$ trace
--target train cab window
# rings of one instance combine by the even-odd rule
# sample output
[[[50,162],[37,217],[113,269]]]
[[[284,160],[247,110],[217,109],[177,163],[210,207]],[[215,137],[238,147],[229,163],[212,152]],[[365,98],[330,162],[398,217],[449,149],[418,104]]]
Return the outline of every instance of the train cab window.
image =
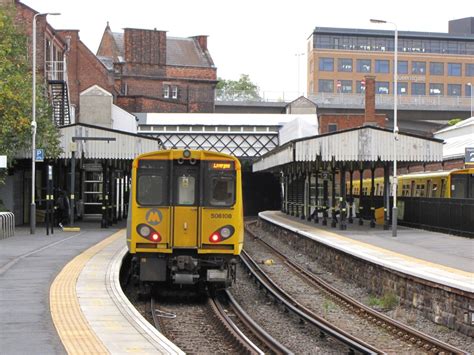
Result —
[[[137,202],[141,205],[168,205],[168,163],[164,161],[140,160],[137,172]]]
[[[204,202],[206,206],[223,207],[229,207],[235,205],[236,183],[236,177],[233,162],[209,162],[207,171],[206,172],[207,175],[205,187],[205,200]]]

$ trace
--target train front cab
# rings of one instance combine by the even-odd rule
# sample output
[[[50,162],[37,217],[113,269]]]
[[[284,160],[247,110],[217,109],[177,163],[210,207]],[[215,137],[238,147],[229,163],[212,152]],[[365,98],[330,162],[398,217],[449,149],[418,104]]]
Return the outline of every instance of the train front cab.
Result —
[[[229,285],[234,278],[237,260],[243,245],[243,215],[240,164],[238,160],[227,155],[211,152],[170,150],[142,156],[134,161],[132,180],[132,211],[129,231],[130,239],[129,253],[136,255],[136,266],[140,281],[149,282],[170,282],[176,284],[194,284],[201,282]]]

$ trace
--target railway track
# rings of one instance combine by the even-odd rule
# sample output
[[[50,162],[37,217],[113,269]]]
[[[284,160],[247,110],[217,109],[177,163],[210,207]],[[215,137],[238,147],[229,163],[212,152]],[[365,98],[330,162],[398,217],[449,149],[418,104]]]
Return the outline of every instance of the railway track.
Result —
[[[367,321],[373,326],[377,327],[383,330],[394,338],[404,342],[412,348],[429,353],[438,354],[462,354],[466,353],[459,349],[420,332],[387,316],[368,307],[354,299],[344,294],[327,283],[319,277],[308,271],[304,268],[291,260],[265,241],[259,238],[250,230],[246,227],[246,233],[253,237],[254,241],[262,245],[280,260],[282,264],[289,268],[292,272],[313,288],[319,293],[332,300],[332,301],[358,317]],[[369,346],[370,351],[381,352],[385,351]],[[291,295],[286,294],[285,298],[295,301]],[[266,281],[276,285],[272,287],[280,288],[272,281]],[[244,261],[247,254],[242,252]],[[253,262],[254,265],[261,270],[261,268]],[[252,264],[249,260],[244,263]]]
[[[162,332],[171,340],[187,353],[219,353],[274,354],[291,354],[291,352],[279,343],[254,322],[241,308],[227,291],[222,291],[213,296],[208,298],[201,304],[194,302],[187,304],[174,304],[168,303],[160,310],[155,299],[151,298],[151,308],[153,320],[156,328]]]

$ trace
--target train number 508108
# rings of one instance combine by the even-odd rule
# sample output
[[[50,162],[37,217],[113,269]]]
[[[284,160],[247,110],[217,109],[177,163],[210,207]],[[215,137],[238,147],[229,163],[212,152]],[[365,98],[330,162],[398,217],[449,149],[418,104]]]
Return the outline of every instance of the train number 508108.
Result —
[[[230,219],[232,218],[232,214],[224,213],[211,213],[211,219]]]

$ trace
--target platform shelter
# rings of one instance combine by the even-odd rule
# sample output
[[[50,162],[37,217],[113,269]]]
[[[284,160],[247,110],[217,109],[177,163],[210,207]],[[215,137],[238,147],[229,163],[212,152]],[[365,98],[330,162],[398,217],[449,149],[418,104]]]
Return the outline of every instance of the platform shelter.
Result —
[[[330,218],[331,226],[347,229],[347,222],[352,223],[355,216],[359,216],[359,225],[363,224],[363,217],[369,218],[371,227],[375,227],[375,170],[379,168],[383,169],[383,203],[383,221],[384,229],[388,229],[390,224],[391,199],[390,178],[393,174],[393,164],[394,158],[401,165],[406,164],[436,162],[442,161],[442,150],[443,140],[402,133],[395,135],[391,130],[370,126],[363,126],[357,128],[293,140],[267,153],[253,163],[253,172],[271,172],[280,176],[282,204],[281,210],[288,214],[327,225]],[[371,182],[370,191],[364,191],[360,188],[354,193],[353,185],[354,177],[359,179],[361,188],[365,170],[370,170]],[[393,147],[396,143],[396,153]]]

